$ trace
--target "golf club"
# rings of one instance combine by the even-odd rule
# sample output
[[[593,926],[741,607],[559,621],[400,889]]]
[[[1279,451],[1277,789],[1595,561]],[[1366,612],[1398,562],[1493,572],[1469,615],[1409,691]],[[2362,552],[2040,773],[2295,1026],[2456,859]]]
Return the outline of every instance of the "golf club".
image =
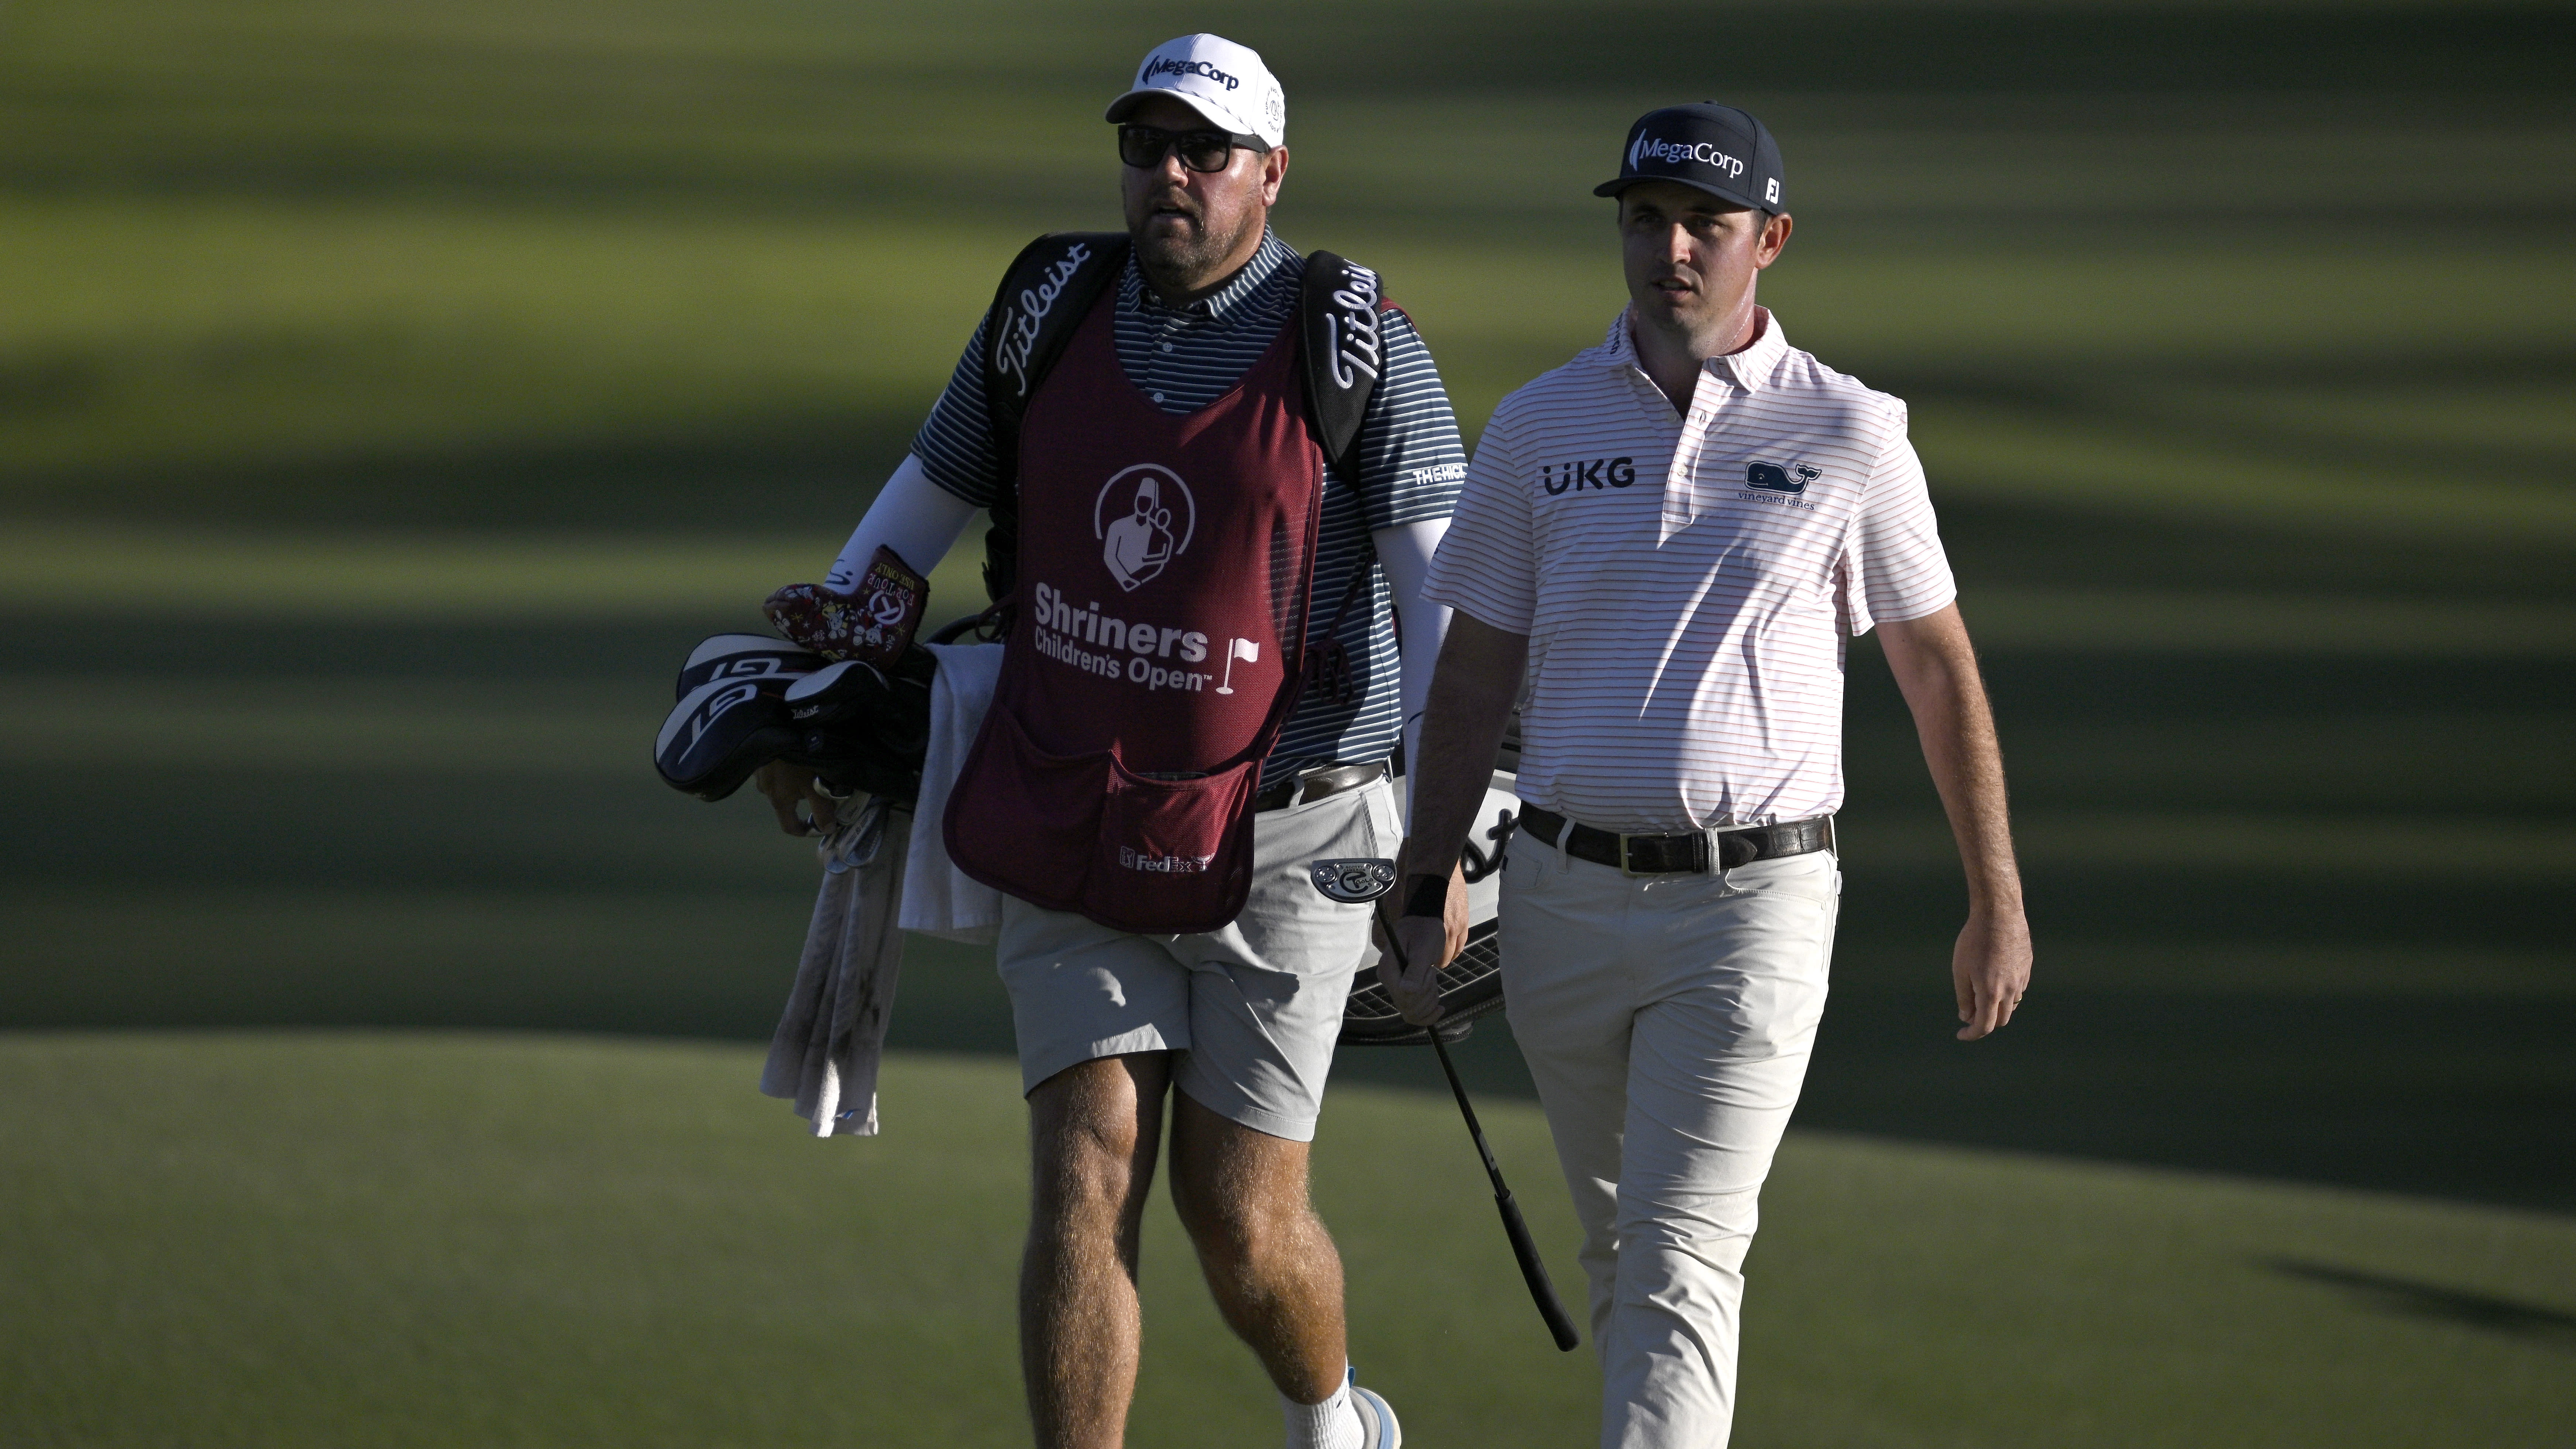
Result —
[[[1561,1351],[1572,1351],[1580,1341],[1575,1327],[1559,1299],[1513,1195],[1508,1188],[1444,1042],[1435,1031],[1429,1037],[1494,1190],[1496,1205],[1532,1299]],[[1378,911],[1375,903],[1391,890],[1398,876],[1393,861],[1373,860],[1316,861],[1310,868],[1310,881],[1329,898],[1350,903],[1367,902],[1385,937],[1386,950],[1401,972],[1408,965],[1392,925]]]

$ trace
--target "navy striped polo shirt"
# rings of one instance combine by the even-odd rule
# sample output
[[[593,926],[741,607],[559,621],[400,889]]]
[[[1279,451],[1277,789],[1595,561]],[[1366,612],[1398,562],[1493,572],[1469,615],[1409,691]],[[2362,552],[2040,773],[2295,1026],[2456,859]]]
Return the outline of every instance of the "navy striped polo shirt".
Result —
[[[1452,410],[1431,356],[1407,317],[1399,312],[1385,316],[1381,373],[1351,453],[1359,476],[1354,487],[1327,464],[1308,630],[1309,648],[1322,639],[1356,572],[1366,567],[1367,587],[1344,619],[1339,638],[1353,665],[1356,698],[1341,704],[1311,693],[1297,704],[1263,769],[1265,785],[1294,770],[1335,761],[1368,763],[1391,755],[1401,730],[1400,674],[1386,579],[1377,562],[1371,531],[1449,517],[1465,476],[1466,459]],[[1126,377],[1160,409],[1177,417],[1210,405],[1232,388],[1294,318],[1304,257],[1270,232],[1253,259],[1217,292],[1181,308],[1166,307],[1146,284],[1131,253],[1117,285],[1113,320],[1116,352]],[[949,383],[911,447],[934,483],[975,506],[988,507],[1001,483],[990,436],[983,386],[984,329],[980,322]]]

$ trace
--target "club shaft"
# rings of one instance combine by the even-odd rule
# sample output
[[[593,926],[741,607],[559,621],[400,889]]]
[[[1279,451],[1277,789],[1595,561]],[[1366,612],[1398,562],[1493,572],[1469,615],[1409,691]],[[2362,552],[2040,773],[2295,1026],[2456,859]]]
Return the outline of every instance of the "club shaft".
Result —
[[[1466,1091],[1443,1041],[1434,1029],[1431,1042],[1488,1174],[1498,1194],[1508,1191]]]
[[[1557,1295],[1527,1225],[1505,1181],[1453,1061],[1435,1026],[1428,1035],[1494,1190],[1498,1212],[1533,1301],[1560,1351],[1571,1351],[1579,1344],[1579,1334]],[[1406,969],[1406,959],[1390,924],[1385,931],[1388,951],[1400,971]]]

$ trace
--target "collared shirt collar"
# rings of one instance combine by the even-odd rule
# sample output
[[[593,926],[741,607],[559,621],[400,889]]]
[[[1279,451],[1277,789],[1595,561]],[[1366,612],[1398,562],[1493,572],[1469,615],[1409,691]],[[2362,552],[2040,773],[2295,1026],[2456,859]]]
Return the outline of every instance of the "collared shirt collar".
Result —
[[[1627,369],[1660,419],[1676,423],[1681,431],[1663,486],[1658,528],[1658,547],[1715,507],[1720,490],[1702,475],[1698,460],[1722,402],[1704,386],[1695,386],[1693,401],[1679,419],[1665,409],[1662,393],[1640,368],[1632,337],[1632,309],[1624,310],[1613,323],[1600,354],[1605,365]],[[1782,327],[1768,309],[1757,308],[1760,330],[1754,341],[1736,352],[1703,361],[1702,384],[1712,374],[1750,394],[1769,384],[1788,349]]]
[[[1196,319],[1220,319],[1248,298],[1298,254],[1265,226],[1263,241],[1253,257],[1211,294],[1177,308],[1166,305],[1143,277],[1139,265],[1131,249],[1126,275],[1133,288],[1138,309],[1148,313],[1181,313]]]
[[[1722,372],[1739,387],[1748,392],[1757,390],[1767,383],[1788,349],[1779,320],[1766,308],[1756,307],[1761,329],[1754,341],[1739,351],[1704,361],[1703,369]],[[1608,366],[1634,368],[1640,367],[1632,334],[1633,306],[1623,310],[1611,324],[1602,352],[1602,362]]]

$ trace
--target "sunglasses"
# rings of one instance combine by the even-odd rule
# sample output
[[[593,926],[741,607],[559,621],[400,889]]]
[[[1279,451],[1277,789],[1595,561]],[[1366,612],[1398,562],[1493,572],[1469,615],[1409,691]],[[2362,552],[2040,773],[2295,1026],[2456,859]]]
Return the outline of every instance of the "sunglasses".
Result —
[[[1265,152],[1270,148],[1257,137],[1211,130],[1175,132],[1138,124],[1124,124],[1118,128],[1118,151],[1123,164],[1144,170],[1159,167],[1167,155],[1177,150],[1185,167],[1197,173],[1216,173],[1227,169],[1233,148],[1242,147]]]

